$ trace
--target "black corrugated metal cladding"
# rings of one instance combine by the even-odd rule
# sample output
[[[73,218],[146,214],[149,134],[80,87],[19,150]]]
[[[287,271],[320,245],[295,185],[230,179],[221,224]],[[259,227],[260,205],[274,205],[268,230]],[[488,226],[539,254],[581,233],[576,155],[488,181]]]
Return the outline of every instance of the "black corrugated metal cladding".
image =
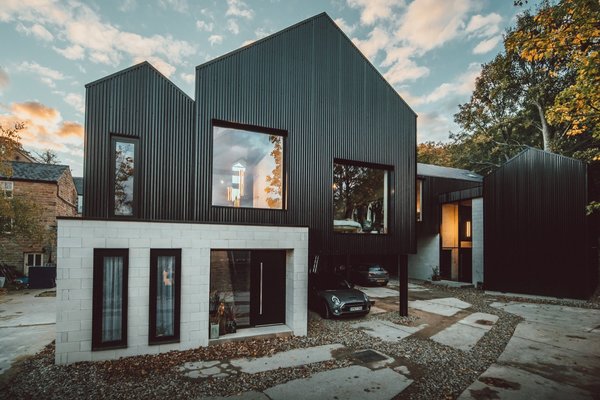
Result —
[[[416,115],[326,14],[322,14],[196,68],[196,103],[188,98],[148,66],[140,66],[89,85],[87,95],[85,196],[86,216],[108,217],[109,133],[119,133],[140,137],[142,201],[139,217],[143,219],[158,219],[310,226],[311,253],[320,252],[358,254],[406,254],[415,248]],[[212,119],[277,129],[286,131],[284,168],[286,172],[287,210],[271,210],[212,207]],[[337,158],[389,166],[389,235],[333,234],[332,180],[333,160]]]
[[[585,212],[587,200],[587,183],[586,164],[580,161],[534,149],[527,149],[484,179],[484,208],[485,284],[487,289],[523,293],[575,298],[587,298],[595,286],[597,265],[592,265],[589,255],[588,222]]]

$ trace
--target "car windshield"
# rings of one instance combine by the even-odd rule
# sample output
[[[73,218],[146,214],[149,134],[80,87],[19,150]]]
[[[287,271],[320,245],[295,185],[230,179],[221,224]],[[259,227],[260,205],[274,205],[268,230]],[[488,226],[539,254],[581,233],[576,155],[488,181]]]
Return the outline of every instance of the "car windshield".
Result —
[[[324,275],[316,277],[316,286],[321,290],[330,290],[349,289],[350,287],[349,283],[341,277],[333,275]]]
[[[371,271],[376,272],[382,272],[385,270],[382,267],[378,266],[372,266],[368,269]]]

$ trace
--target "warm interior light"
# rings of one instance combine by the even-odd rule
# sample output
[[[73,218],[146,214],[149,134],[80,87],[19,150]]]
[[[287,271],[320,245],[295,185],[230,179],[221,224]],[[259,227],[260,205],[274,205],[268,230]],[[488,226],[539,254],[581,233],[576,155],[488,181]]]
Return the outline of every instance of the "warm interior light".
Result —
[[[232,194],[232,187],[228,186],[230,187],[227,187],[227,200],[229,201],[233,201]]]
[[[465,226],[465,237],[467,238],[471,238],[472,234],[471,221],[466,221]]]
[[[240,197],[244,196],[244,181],[245,169],[240,169],[239,172],[239,189]]]

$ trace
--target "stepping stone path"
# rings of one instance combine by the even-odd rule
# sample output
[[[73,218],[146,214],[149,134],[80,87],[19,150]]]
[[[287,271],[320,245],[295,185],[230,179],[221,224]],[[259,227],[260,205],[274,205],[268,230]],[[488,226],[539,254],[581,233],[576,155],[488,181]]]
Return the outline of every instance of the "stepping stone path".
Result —
[[[470,351],[477,343],[492,327],[498,319],[498,316],[490,314],[477,312],[466,317],[431,337],[431,339],[439,343],[464,351]]]
[[[424,328],[426,325],[421,325],[417,327],[410,327],[408,326],[395,324],[389,321],[383,320],[369,320],[358,323],[352,325],[353,328],[359,329],[363,329],[366,334],[381,339],[381,340],[394,342],[405,338]]]
[[[252,374],[273,370],[280,368],[289,368],[331,360],[333,359],[332,352],[345,347],[340,344],[333,344],[300,349],[295,349],[278,353],[272,356],[257,358],[248,358],[219,361],[208,361],[190,362],[186,363],[178,369],[186,376],[190,378],[223,378],[238,374],[240,372]]]
[[[269,399],[276,400],[308,399],[331,400],[337,399],[352,400],[387,400],[395,396],[409,386],[413,381],[405,376],[387,368],[380,369],[375,371],[365,367],[354,366],[321,372],[305,379],[299,379],[275,386],[264,391]]]
[[[452,297],[450,298],[445,298],[426,300],[409,301],[408,306],[415,309],[444,316],[452,316],[461,311],[470,307],[471,307],[471,304]]]

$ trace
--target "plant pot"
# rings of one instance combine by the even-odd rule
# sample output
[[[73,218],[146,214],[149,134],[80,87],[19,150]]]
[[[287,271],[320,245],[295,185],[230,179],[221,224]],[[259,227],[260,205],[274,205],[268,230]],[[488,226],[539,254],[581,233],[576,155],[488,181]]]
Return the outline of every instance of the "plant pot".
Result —
[[[210,331],[209,338],[212,339],[218,339],[219,337],[219,324],[217,323],[211,323],[210,326]]]

